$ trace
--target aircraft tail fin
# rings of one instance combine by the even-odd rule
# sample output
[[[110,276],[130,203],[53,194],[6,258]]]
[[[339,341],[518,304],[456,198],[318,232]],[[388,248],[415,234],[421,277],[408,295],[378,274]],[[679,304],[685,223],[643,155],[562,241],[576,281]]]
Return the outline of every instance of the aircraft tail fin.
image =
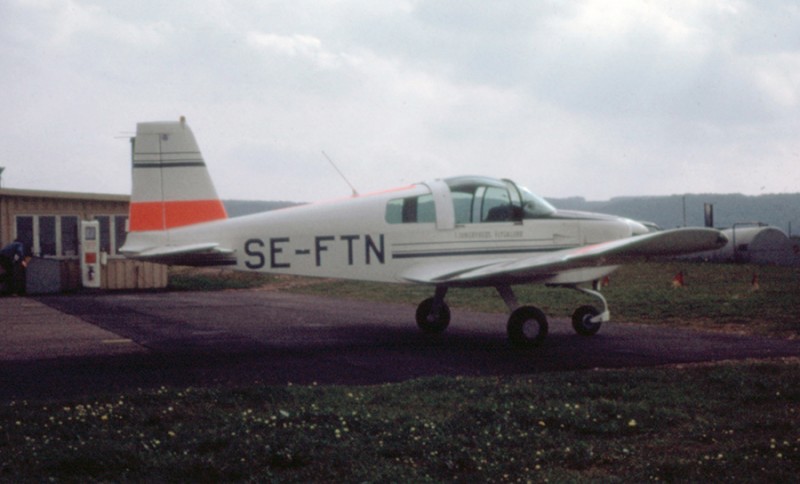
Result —
[[[131,233],[138,232],[161,231],[227,218],[227,213],[217,194],[194,136],[182,116],[178,122],[149,122],[137,124],[136,136],[132,141],[132,193],[130,207],[129,229]]]

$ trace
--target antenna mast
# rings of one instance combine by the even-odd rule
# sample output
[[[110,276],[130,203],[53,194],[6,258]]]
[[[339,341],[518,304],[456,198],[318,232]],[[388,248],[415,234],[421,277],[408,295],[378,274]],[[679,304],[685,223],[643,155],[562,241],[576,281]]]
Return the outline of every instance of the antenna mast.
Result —
[[[324,150],[322,152],[323,156],[327,159],[336,171],[347,184],[351,188],[353,197],[357,197],[359,195],[356,189],[339,169],[330,157],[326,154]]]

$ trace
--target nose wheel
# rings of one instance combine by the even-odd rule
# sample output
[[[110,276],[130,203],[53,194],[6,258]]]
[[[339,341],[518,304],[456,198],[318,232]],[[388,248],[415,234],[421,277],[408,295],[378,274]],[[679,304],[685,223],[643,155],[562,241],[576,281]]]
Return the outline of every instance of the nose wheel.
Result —
[[[595,318],[600,315],[600,311],[593,306],[589,305],[585,305],[576,309],[572,316],[572,326],[576,333],[583,336],[591,336],[597,333],[603,322]]]
[[[598,299],[602,305],[602,311],[591,305],[586,305],[578,307],[572,315],[572,326],[576,333],[583,336],[592,336],[598,332],[603,322],[610,321],[610,314],[606,300],[603,295],[599,292],[599,284],[596,283],[594,289],[590,289],[576,286],[565,286],[567,287],[592,296]]]

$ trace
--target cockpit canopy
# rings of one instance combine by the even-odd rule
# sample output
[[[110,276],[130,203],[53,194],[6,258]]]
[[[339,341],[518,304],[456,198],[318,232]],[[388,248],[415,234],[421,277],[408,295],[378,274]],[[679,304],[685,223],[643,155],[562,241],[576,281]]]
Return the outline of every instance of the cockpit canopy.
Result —
[[[556,212],[555,208],[542,198],[508,180],[474,176],[448,178],[443,180],[449,189],[453,205],[456,224],[486,223],[491,222],[516,221],[549,217]],[[436,212],[432,193],[418,196],[392,200],[387,204],[386,219],[388,223],[431,223],[436,221]]]
[[[456,212],[456,223],[494,222],[501,221],[517,221],[523,219],[545,218],[555,213],[556,209],[542,198],[532,193],[526,188],[517,186],[513,181],[506,179],[501,180],[485,177],[468,176],[444,179],[451,191]]]

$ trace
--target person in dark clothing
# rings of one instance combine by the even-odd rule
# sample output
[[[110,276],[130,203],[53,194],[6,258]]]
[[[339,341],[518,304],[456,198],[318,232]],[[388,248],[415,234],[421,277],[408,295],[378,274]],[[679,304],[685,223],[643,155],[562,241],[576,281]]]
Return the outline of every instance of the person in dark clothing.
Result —
[[[30,258],[30,251],[20,241],[16,240],[0,250],[0,266],[3,270],[3,274],[0,274],[0,283],[2,283],[4,295],[13,293],[24,294],[24,272]]]

